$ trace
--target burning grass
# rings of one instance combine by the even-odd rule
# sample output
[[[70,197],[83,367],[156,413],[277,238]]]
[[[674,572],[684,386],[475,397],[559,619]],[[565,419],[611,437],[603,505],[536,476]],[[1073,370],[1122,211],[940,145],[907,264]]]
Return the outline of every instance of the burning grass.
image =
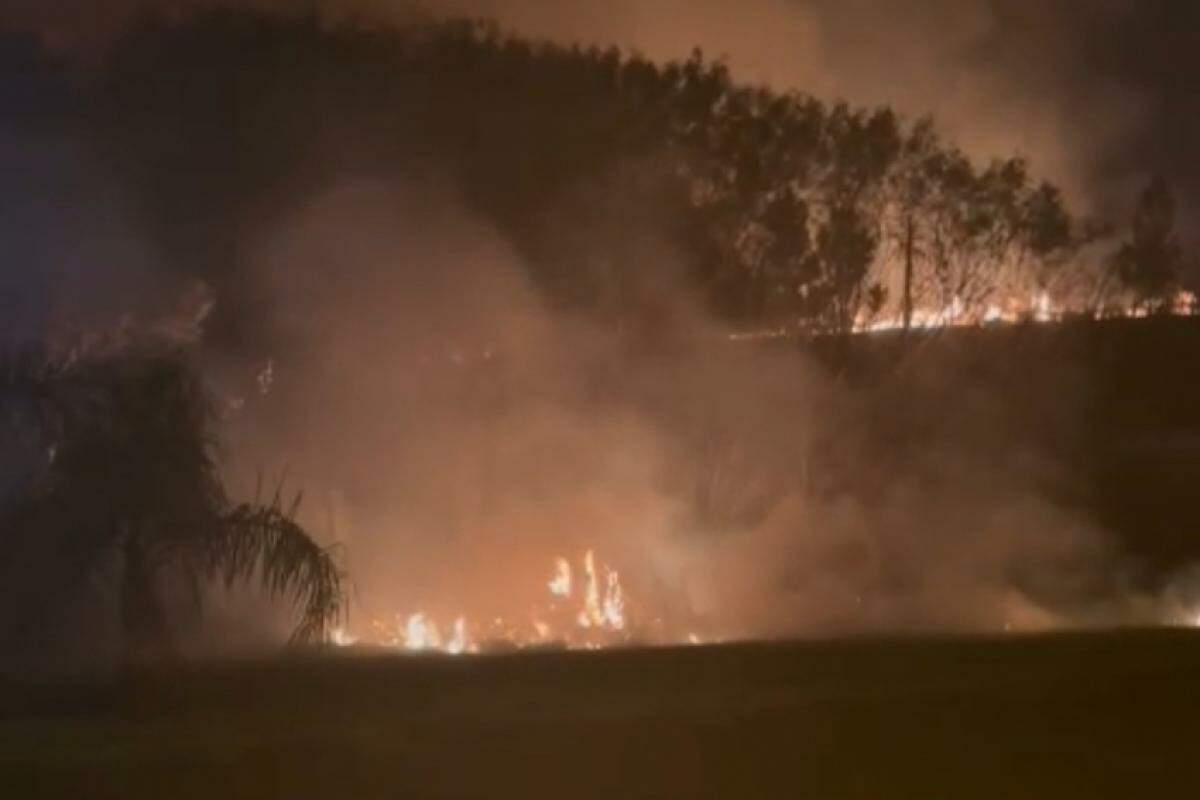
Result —
[[[594,550],[584,552],[577,573],[567,558],[555,558],[553,575],[547,582],[548,600],[530,612],[526,620],[511,620],[498,616],[482,622],[469,621],[465,616],[457,615],[449,626],[442,626],[426,610],[396,615],[393,624],[373,619],[369,636],[338,628],[333,635],[333,643],[340,646],[366,644],[411,652],[437,652],[452,655],[531,648],[559,647],[573,649],[593,649],[629,643],[636,637],[652,635],[651,626],[634,627],[627,617],[626,597],[619,572],[606,564],[597,565]]]

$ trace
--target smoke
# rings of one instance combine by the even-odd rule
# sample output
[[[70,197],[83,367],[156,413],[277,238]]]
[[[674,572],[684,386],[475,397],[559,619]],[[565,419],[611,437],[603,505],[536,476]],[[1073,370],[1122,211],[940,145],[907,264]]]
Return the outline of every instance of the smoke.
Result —
[[[529,268],[499,232],[467,207],[447,180],[431,177],[402,184],[343,179],[289,205],[275,226],[256,232],[250,263],[271,352],[272,380],[263,386],[248,380],[258,364],[222,365],[243,402],[229,421],[230,476],[244,495],[264,476],[304,491],[305,521],[325,539],[343,542],[354,587],[356,628],[421,609],[440,620],[506,618],[525,625],[544,596],[556,556],[577,560],[589,548],[624,577],[635,631],[649,638],[681,639],[690,631],[730,637],[836,634],[856,631],[1036,629],[1086,623],[1092,605],[1111,591],[1119,554],[1084,515],[1055,499],[1072,477],[1033,444],[1020,441],[1010,410],[964,377],[953,359],[932,359],[906,378],[868,391],[852,389],[800,353],[737,343],[688,301],[686,288],[664,278],[651,289],[683,305],[663,326],[615,331],[606,325],[547,307],[529,281]],[[620,235],[648,243],[642,258],[662,258],[651,215],[636,230],[596,227],[576,233],[581,243]],[[887,443],[897,429],[919,437],[919,446]]]
[[[289,481],[305,490],[313,522],[330,526],[347,545],[351,572],[365,613],[385,619],[393,612],[421,608],[443,615],[521,615],[542,592],[553,557],[595,547],[634,565],[633,543],[665,525],[669,504],[654,491],[662,453],[649,421],[625,406],[619,386],[621,356],[598,330],[547,310],[528,281],[528,269],[492,226],[467,212],[452,190],[434,181],[408,187],[353,181],[334,185],[299,204],[277,229],[262,232],[254,260],[256,281],[271,303],[265,323],[275,344],[275,378],[267,394],[254,399],[235,422],[235,446],[247,485],[259,468],[286,465]]]
[[[228,403],[228,473],[236,496],[251,495],[260,478],[304,491],[303,518],[324,540],[344,542],[360,621],[421,609],[447,620],[458,614],[520,618],[542,596],[556,556],[577,557],[590,547],[625,576],[636,620],[663,619],[669,637],[694,629],[730,637],[906,629],[1026,629],[1085,622],[1121,570],[1119,554],[1068,497],[1073,478],[1035,444],[1021,441],[1022,422],[989,395],[996,383],[972,383],[953,357],[934,357],[875,387],[855,386],[799,353],[736,343],[699,309],[683,279],[686,264],[653,208],[628,209],[621,175],[652,173],[654,164],[637,163],[562,193],[531,223],[550,250],[586,254],[621,241],[631,277],[620,286],[643,312],[634,319],[585,318],[547,305],[524,254],[440,170],[372,181],[331,168],[298,193],[266,192],[256,202],[271,207],[238,232],[236,279],[215,302],[254,307],[254,342],[208,348],[204,356]],[[1112,185],[1097,167],[1144,122],[1139,90],[1079,89],[1072,40],[1058,41],[1048,21],[1037,38],[984,3],[935,5],[909,13],[857,4],[758,2],[738,8],[716,3],[606,4],[604,13],[551,3],[476,4],[446,1],[437,11],[489,13],[531,35],[623,41],[658,58],[682,55],[695,44],[726,55],[742,77],[936,112],[973,150],[1024,150],[1083,193]],[[19,280],[38,288],[40,309],[71,307],[70,292],[90,314],[99,288],[111,293],[100,317],[167,305],[181,287],[98,166],[84,156],[29,157],[28,150],[8,149],[35,182],[57,171],[90,190],[76,215],[31,210],[15,233],[64,232],[81,266],[49,279],[70,257],[33,258]],[[199,288],[185,315],[195,326],[208,296]],[[1058,78],[1018,92],[1043,70]],[[30,5],[19,20],[36,25],[45,19]],[[1080,389],[1063,373],[1060,398]],[[1072,401],[1058,399],[1057,414],[1072,416]],[[339,164],[313,151],[308,162]]]

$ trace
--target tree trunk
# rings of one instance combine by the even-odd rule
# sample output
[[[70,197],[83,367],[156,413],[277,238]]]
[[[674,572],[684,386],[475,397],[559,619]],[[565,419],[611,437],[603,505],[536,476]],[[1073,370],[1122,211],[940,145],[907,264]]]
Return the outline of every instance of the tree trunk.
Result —
[[[155,581],[156,577],[150,556],[140,538],[135,533],[126,537],[123,548],[124,561],[120,597],[123,633],[125,637],[125,652],[127,660],[137,662],[152,660],[172,650],[165,608],[157,595]]]
[[[903,293],[903,331],[907,334],[911,327],[913,310],[912,288],[914,267],[914,220],[910,213],[906,218],[905,257]]]

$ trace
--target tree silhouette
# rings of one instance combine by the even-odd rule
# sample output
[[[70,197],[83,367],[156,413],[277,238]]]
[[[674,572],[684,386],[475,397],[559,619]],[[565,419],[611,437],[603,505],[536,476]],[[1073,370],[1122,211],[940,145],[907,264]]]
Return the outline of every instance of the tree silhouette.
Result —
[[[884,299],[878,285],[869,285],[866,281],[878,240],[875,230],[855,206],[840,206],[832,209],[818,236],[817,257],[823,268],[823,280],[819,296],[831,329],[840,333],[850,333],[854,328],[864,301],[869,301],[872,312],[877,311]]]
[[[998,289],[1007,289],[1010,294],[1046,287],[1056,267],[1081,243],[1058,190],[1047,183],[1034,183],[1022,158],[997,160],[980,170],[959,150],[939,142],[928,120],[912,128],[889,182],[885,230],[888,246],[885,251],[903,264],[901,311],[905,327],[911,326],[913,309],[919,300],[945,314],[945,321],[981,322],[997,298]]]
[[[522,256],[534,283],[553,306],[610,320],[637,316],[642,293],[624,290],[631,275],[662,286],[683,275],[715,312],[741,328],[784,327],[813,332],[852,330],[865,300],[880,303],[902,269],[903,285],[896,293],[908,319],[914,306],[960,307],[966,319],[981,317],[996,288],[1013,277],[1041,279],[1062,250],[1051,242],[1067,216],[1057,193],[1034,182],[1020,158],[977,168],[961,151],[939,140],[928,120],[906,125],[892,110],[826,104],[805,94],[737,84],[724,64],[695,51],[686,61],[658,64],[611,49],[569,47],[508,36],[491,23],[461,20],[416,22],[396,28],[327,24],[311,16],[225,10],[184,16],[171,23],[146,22],[116,43],[99,79],[86,86],[89,125],[106,164],[130,183],[148,226],[177,269],[199,274],[224,297],[212,333],[244,344],[255,321],[253,287],[244,285],[243,234],[248,226],[269,225],[296,198],[348,173],[404,185],[431,171],[453,184],[470,210],[496,225]]]
[[[213,406],[200,380],[181,355],[164,351],[56,359],[27,354],[7,358],[0,371],[0,393],[6,410],[24,409],[4,416],[5,440],[36,441],[37,460],[27,469],[1,509],[7,539],[0,574],[11,577],[29,569],[20,556],[32,541],[52,542],[56,554],[53,574],[41,576],[40,599],[17,625],[36,626],[37,609],[49,614],[57,603],[72,602],[83,584],[105,579],[104,564],[119,563],[116,584],[127,648],[135,654],[170,644],[169,588],[198,605],[207,582],[221,580],[228,585],[256,577],[272,594],[290,599],[301,610],[293,641],[322,642],[332,622],[344,611],[340,572],[332,552],[316,544],[294,520],[295,504],[285,507],[278,493],[267,503],[235,504],[224,493],[214,458]]]
[[[1171,301],[1179,286],[1182,263],[1182,252],[1174,231],[1175,217],[1175,201],[1167,182],[1162,177],[1154,177],[1141,194],[1133,216],[1130,235],[1114,256],[1114,268],[1121,281],[1134,292],[1143,306],[1152,311],[1164,311],[1170,308]]]

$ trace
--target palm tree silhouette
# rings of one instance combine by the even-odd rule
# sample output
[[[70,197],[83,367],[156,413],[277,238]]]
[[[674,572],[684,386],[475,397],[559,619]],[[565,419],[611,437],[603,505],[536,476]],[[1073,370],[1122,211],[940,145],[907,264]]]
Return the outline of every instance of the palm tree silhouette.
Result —
[[[135,653],[171,644],[165,589],[185,589],[198,611],[205,587],[215,580],[231,585],[256,579],[274,596],[290,601],[300,611],[293,642],[323,642],[346,607],[335,549],[319,546],[295,520],[299,497],[286,506],[278,489],[267,502],[233,503],[226,494],[216,465],[215,407],[200,378],[181,353],[166,351],[121,353],[81,358],[28,353],[8,356],[0,363],[0,423],[5,441],[34,456],[21,478],[8,480],[7,498],[0,494],[0,527],[7,540],[0,567],[20,568],[21,541],[54,541],[55,576],[42,594],[52,604],[103,572],[103,564],[119,564],[114,571],[126,648]]]

